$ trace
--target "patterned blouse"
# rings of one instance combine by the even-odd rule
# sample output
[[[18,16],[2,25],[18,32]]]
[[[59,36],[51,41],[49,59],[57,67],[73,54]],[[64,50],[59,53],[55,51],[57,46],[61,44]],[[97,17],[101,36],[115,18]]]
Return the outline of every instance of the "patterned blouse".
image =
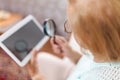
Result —
[[[79,61],[77,65],[76,64],[76,68],[73,70],[72,75],[71,73],[67,80],[120,80],[120,62],[116,62],[104,63],[97,63],[93,61],[93,57],[92,56],[88,56],[84,55]]]

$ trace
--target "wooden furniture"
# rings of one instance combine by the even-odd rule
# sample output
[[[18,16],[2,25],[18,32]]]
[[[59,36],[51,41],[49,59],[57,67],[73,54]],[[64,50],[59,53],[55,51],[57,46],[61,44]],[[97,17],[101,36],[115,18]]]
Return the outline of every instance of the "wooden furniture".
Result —
[[[19,14],[14,13],[10,13],[6,11],[0,11],[0,34],[4,33],[6,31],[10,28],[13,26],[11,25],[13,25],[23,18],[23,16]]]

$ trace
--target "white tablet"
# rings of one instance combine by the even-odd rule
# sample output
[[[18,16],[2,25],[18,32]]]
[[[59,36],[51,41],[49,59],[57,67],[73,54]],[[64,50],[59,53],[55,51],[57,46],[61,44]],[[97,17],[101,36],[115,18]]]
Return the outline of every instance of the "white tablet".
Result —
[[[5,52],[20,66],[22,67],[27,64],[27,63],[30,59],[31,58],[31,54],[30,53],[33,48],[39,49],[47,42],[49,38],[46,36],[45,35],[43,32],[43,28],[42,27],[36,20],[32,15],[30,15],[28,16],[17,24],[2,35],[0,37],[0,45]]]

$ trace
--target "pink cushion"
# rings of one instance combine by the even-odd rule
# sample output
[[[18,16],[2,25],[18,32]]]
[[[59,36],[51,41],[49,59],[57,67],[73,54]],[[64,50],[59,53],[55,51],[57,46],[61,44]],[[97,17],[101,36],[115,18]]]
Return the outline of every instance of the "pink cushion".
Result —
[[[28,73],[26,68],[22,68],[17,65],[4,51],[0,48],[0,80],[5,80],[3,79],[8,80],[29,80],[30,78],[29,74]]]

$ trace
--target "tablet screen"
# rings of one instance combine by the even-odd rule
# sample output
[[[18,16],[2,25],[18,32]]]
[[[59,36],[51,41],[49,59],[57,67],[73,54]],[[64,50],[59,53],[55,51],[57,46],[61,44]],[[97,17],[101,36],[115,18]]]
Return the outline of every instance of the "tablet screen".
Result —
[[[28,54],[38,43],[41,39],[45,36],[38,26],[37,26],[33,20],[32,20],[30,21],[18,30],[13,34],[7,38],[3,41],[1,42],[17,57],[21,62]]]

